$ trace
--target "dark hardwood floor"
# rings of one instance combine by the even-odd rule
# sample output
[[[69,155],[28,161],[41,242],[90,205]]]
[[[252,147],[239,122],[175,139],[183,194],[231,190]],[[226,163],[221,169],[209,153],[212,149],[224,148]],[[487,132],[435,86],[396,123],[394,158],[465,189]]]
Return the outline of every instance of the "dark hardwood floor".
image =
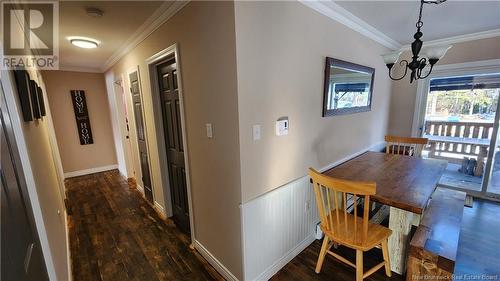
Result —
[[[500,280],[500,203],[474,199],[473,208],[464,208],[461,231],[460,235],[455,272],[456,276],[477,275],[493,276],[492,279],[487,277],[479,280]]]
[[[181,233],[170,220],[162,220],[136,189],[132,186],[115,171],[106,172],[73,178],[66,180],[67,196],[70,205],[69,218],[70,245],[72,258],[73,281],[97,280],[223,280],[219,274],[195,251],[189,248],[189,237]]]
[[[72,257],[73,281],[100,280],[224,280],[196,251],[189,249],[189,238],[178,230],[171,220],[162,220],[149,204],[143,199],[139,192],[116,172],[112,171],[68,179],[66,183],[71,215],[69,216],[70,244]],[[475,199],[474,208],[464,208],[464,212],[455,275],[474,274],[484,274],[497,276],[500,272],[500,204]],[[315,241],[274,276],[271,280],[354,280],[356,274],[352,268],[327,255],[320,275],[313,272],[321,245],[321,241]],[[365,270],[382,260],[380,249],[375,249],[365,254]],[[403,277],[393,274],[392,278],[387,278],[382,269],[364,280],[370,281],[393,280],[403,281]],[[341,247],[337,249],[350,260],[354,261],[354,251]]]
[[[464,212],[459,242],[457,259],[454,273],[458,280],[500,280],[500,203],[498,203],[475,199],[473,208],[464,207]],[[322,242],[316,240],[275,275],[271,280],[342,280],[351,281],[355,279],[355,273],[354,269],[327,255],[320,274],[316,274],[314,270]],[[380,250],[375,249],[370,252],[365,253],[365,270],[382,260]],[[404,280],[404,278],[393,273],[392,279],[386,277],[383,270],[380,270],[364,280],[370,281],[387,280]],[[340,252],[350,260],[355,261],[354,251],[344,248],[339,248]]]
[[[355,269],[341,262],[329,255],[326,256],[320,274],[316,274],[314,270],[321,246],[321,241],[316,240],[275,275],[270,280],[277,281],[281,280],[285,281],[292,280],[298,281],[311,280],[322,280],[351,281],[355,280]],[[364,253],[364,265],[365,271],[382,261],[382,251],[376,248],[368,252]],[[387,277],[383,268],[363,280],[370,281],[394,280],[401,281],[405,280],[400,276],[394,273],[391,278]],[[341,246],[335,251],[351,261],[355,261],[355,251]]]

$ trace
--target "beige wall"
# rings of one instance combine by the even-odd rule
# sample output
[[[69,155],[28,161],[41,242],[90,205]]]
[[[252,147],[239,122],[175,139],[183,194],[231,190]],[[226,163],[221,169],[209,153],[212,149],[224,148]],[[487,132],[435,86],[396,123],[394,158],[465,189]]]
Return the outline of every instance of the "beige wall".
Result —
[[[123,74],[128,78],[128,72],[139,65],[145,112],[145,120],[151,160],[154,194],[159,204],[165,207],[163,197],[168,198],[161,187],[161,171],[155,130],[151,88],[148,70],[145,60],[156,53],[176,43],[180,50],[182,82],[183,89],[191,186],[194,212],[195,238],[213,255],[238,278],[242,278],[241,225],[239,207],[241,195],[240,180],[237,105],[236,65],[234,19],[234,7],[232,2],[210,2],[197,1],[191,2],[117,63],[107,72],[117,77]],[[206,138],[205,123],[213,123],[214,135],[213,139]],[[133,147],[137,155],[137,138],[134,129],[131,133]],[[130,109],[130,95],[128,101]]]
[[[2,70],[2,85],[7,97],[7,102],[18,146],[29,195],[42,248],[49,276],[55,280],[69,280],[68,263],[66,216],[63,200],[64,196],[61,192],[63,188],[62,175],[60,169],[57,147],[55,143],[52,122],[50,115],[50,107],[46,104],[47,116],[41,119],[30,122],[22,122],[21,110],[15,87],[14,77],[6,77],[12,73]],[[45,102],[47,100],[46,92],[41,78],[36,71],[29,71],[31,79],[35,80],[43,90]],[[15,128],[21,128],[18,136]]]
[[[407,77],[402,80],[393,82],[392,86],[391,115],[389,129],[390,134],[405,136],[410,136],[411,133],[418,81],[410,84]],[[455,44],[447,53],[443,59],[439,61],[437,65],[453,64],[485,60],[500,59],[500,37],[484,39]],[[409,51],[402,54],[401,58],[407,58],[411,56]]]
[[[387,129],[391,85],[380,55],[388,51],[385,47],[297,2],[242,2],[236,2],[236,25],[238,76],[238,87],[242,196],[242,201],[245,202],[298,178],[306,175],[308,167],[320,168],[382,141]],[[370,112],[349,115],[321,118],[325,59],[326,56],[340,59],[376,68],[373,95],[372,108]],[[289,135],[280,137],[275,136],[275,120],[282,116],[288,116],[290,121]],[[262,140],[252,141],[252,124],[262,124]]]
[[[42,74],[47,88],[47,92],[54,122],[55,129],[63,167],[65,173],[95,168],[117,164],[115,149],[105,83],[103,74],[99,73],[72,72],[66,71],[44,71]],[[72,90],[83,90],[85,91],[93,138],[94,143],[89,145],[81,145],[79,139],[70,92]]]

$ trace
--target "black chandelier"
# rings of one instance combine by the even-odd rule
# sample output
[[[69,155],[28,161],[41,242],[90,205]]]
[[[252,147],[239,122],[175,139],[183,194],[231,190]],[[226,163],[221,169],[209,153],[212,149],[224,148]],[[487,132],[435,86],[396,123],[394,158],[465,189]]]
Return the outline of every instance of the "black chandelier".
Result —
[[[424,35],[421,31],[423,25],[422,14],[424,4],[439,4],[445,2],[446,0],[421,0],[418,22],[416,23],[417,30],[413,37],[415,39],[411,45],[411,50],[413,55],[410,63],[407,60],[402,60],[399,62],[400,66],[404,67],[404,72],[402,76],[398,78],[392,76],[391,71],[394,65],[397,62],[402,51],[396,51],[382,56],[387,67],[389,70],[389,76],[393,80],[402,80],[408,72],[408,68],[412,72],[410,73],[410,83],[418,79],[424,79],[430,75],[434,65],[442,58],[450,47],[451,48],[451,45],[446,45],[446,46],[433,46],[433,47],[424,48],[422,51],[423,41],[419,39]],[[420,55],[421,49],[423,54],[422,58]],[[427,64],[430,67],[426,68]]]

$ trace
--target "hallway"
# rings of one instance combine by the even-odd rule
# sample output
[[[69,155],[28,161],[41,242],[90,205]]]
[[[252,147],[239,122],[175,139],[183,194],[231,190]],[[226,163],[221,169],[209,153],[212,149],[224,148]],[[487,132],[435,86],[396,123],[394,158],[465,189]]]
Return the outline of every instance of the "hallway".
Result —
[[[189,237],[181,233],[170,220],[164,221],[157,214],[148,204],[135,187],[130,186],[125,179],[121,177],[117,170],[94,174],[73,178],[66,180],[67,196],[70,205],[69,218],[69,225],[70,245],[72,258],[73,280],[77,281],[98,280],[223,280],[220,276],[197,252],[189,248]]]

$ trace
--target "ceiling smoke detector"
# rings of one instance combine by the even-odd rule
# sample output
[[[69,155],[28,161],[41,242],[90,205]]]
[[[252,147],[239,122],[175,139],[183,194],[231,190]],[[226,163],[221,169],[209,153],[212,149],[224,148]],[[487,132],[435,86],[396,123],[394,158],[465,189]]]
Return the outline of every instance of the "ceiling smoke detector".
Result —
[[[103,11],[97,8],[93,7],[89,7],[85,9],[87,10],[86,11],[87,15],[94,18],[98,18],[103,16]]]

